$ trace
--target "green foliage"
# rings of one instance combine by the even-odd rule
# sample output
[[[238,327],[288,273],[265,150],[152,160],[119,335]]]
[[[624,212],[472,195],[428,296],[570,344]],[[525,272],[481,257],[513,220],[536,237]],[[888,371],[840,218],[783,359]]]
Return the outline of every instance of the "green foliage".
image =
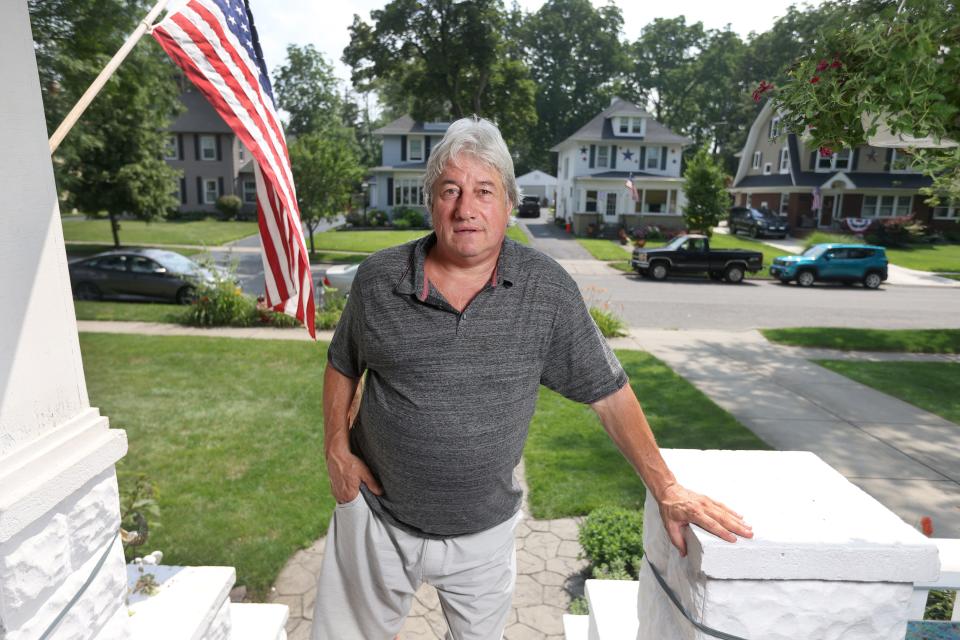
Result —
[[[902,247],[925,240],[928,236],[927,226],[912,216],[903,216],[875,221],[864,235],[867,243],[889,247]]]
[[[579,596],[573,599],[572,599],[568,608],[568,612],[572,615],[589,615],[589,604],[584,596]]]
[[[120,526],[129,533],[140,531],[146,536],[135,546],[141,546],[149,540],[149,531],[155,531],[161,528],[161,515],[159,503],[159,494],[154,483],[150,479],[146,473],[123,470],[117,472],[118,480],[120,511]],[[131,562],[138,553],[134,547],[124,545],[124,550],[127,562]]]
[[[323,131],[340,125],[341,101],[338,91],[338,82],[332,66],[320,52],[311,44],[303,46],[288,44],[286,62],[273,72],[273,87],[278,106],[290,115],[286,128],[287,134],[294,138]]]
[[[954,603],[957,593],[955,590],[929,590],[923,619],[928,620],[949,621],[951,619]]]
[[[789,79],[774,90],[776,107],[787,114],[784,125],[792,132],[810,134],[813,146],[833,150],[863,145],[882,123],[894,133],[924,138],[960,140],[960,85],[955,81],[960,74],[960,17],[952,0],[914,0],[904,3],[861,2],[838,5],[838,19],[824,25],[811,54],[797,61],[789,73]],[[914,150],[914,166],[933,178],[933,187],[925,192],[937,198],[960,199],[960,147]]]
[[[389,218],[386,212],[378,209],[372,209],[367,212],[366,218],[368,226],[373,227],[381,227],[385,226]]]
[[[330,330],[335,328],[346,305],[346,297],[335,288],[324,287],[324,296],[322,306],[317,310],[316,325],[318,329]]]
[[[684,209],[685,225],[692,230],[697,230],[711,237],[713,228],[717,225],[729,205],[729,197],[725,188],[725,178],[721,169],[710,156],[705,148],[701,148],[688,163],[684,176],[684,190],[686,198]]]
[[[406,227],[398,227],[399,228],[426,228],[426,217],[422,211],[408,207],[397,207],[392,210],[393,218],[392,224],[396,227],[398,221],[406,221]]]
[[[842,244],[864,244],[864,239],[860,237],[856,236],[815,231],[804,239],[803,245],[804,251],[809,248],[818,244],[827,244],[831,243]]]
[[[579,527],[579,541],[584,551],[585,557],[594,565],[594,578],[607,579],[633,579],[638,574],[643,553],[642,531],[643,527],[643,511],[611,506],[605,506],[592,511]]]
[[[889,330],[824,327],[765,329],[761,331],[767,339],[776,342],[795,346],[860,351],[904,352],[913,353],[940,353],[953,354],[960,353],[960,329],[902,330]]]
[[[603,336],[609,338],[616,337],[620,337],[628,335],[624,321],[614,314],[608,307],[608,305],[604,305],[604,308],[593,306],[589,307],[589,313],[594,320]]]
[[[242,327],[251,325],[255,316],[255,301],[249,296],[244,295],[239,287],[227,278],[218,278],[214,283],[202,283],[197,289],[196,302],[190,305],[183,317],[183,323],[193,326],[213,327],[226,326],[237,326]]]
[[[411,224],[410,221],[404,218],[401,218],[393,220],[392,225],[395,229],[400,230],[406,230],[411,228]]]
[[[242,201],[237,195],[224,195],[219,197],[215,205],[217,210],[221,215],[223,220],[232,220],[238,218],[242,208]]]

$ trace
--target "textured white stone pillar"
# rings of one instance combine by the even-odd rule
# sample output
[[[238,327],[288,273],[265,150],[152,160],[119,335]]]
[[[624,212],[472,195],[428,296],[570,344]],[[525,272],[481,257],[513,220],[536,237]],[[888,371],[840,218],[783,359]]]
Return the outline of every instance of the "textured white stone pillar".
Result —
[[[752,640],[904,640],[912,583],[936,579],[940,568],[935,545],[810,452],[664,450],[664,456],[681,484],[717,499],[745,516],[756,537],[730,544],[692,525],[685,536],[689,556],[681,559],[664,532],[656,504],[648,494],[645,510],[644,551],[693,618],[710,628]],[[638,599],[639,640],[706,640],[711,637],[695,628],[669,600],[645,561],[641,569]]]
[[[126,580],[121,544],[113,539],[120,520],[114,464],[126,451],[125,432],[108,428],[107,420],[89,407],[78,341],[61,226],[26,0],[0,1],[0,141],[0,193],[4,193],[0,216],[0,269],[4,284],[0,331],[0,639],[16,640],[37,638],[92,574],[94,566],[107,550],[105,563],[51,638],[125,638],[127,619],[124,603]]]

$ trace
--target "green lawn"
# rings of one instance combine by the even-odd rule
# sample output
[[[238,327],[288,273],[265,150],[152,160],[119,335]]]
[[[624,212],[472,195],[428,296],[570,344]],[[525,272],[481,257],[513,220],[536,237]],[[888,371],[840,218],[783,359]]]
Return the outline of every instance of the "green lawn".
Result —
[[[853,351],[872,351],[926,353],[960,353],[960,329],[904,330],[884,330],[820,327],[804,328],[768,329],[760,330],[768,340],[793,346],[838,349]]]
[[[621,261],[629,259],[630,252],[626,250],[619,243],[619,241],[613,240],[590,238],[582,238],[578,237],[574,239],[589,252],[595,259],[603,261]]]
[[[349,251],[365,253],[371,253],[417,239],[429,233],[429,229],[414,230],[353,230],[341,231],[333,230],[314,234],[314,244],[318,254],[324,251]],[[507,236],[524,244],[528,244],[528,240],[522,229],[518,227],[507,227]],[[354,258],[345,260],[331,260],[340,262],[355,260]],[[329,257],[335,257],[333,253]],[[309,247],[309,237],[307,241]]]
[[[170,323],[176,323],[179,316],[185,314],[186,306],[172,304],[96,301],[86,301],[74,300],[76,320],[117,321],[132,321]]]
[[[351,264],[361,262],[371,254],[364,253],[345,253],[325,251],[320,251],[310,254],[310,263],[330,263]]]
[[[94,255],[102,252],[114,250],[115,247],[111,244],[72,244],[68,242],[66,245],[66,251],[70,259],[82,258]],[[199,254],[204,253],[204,249],[196,249],[178,248],[173,250],[185,256],[193,256]],[[123,244],[123,249],[134,249],[143,247]]]
[[[922,362],[873,362],[825,360],[817,363],[838,373],[942,417],[960,425],[960,363]]]
[[[924,245],[913,245],[908,248],[887,248],[886,252],[890,262],[899,266],[922,271],[933,272],[960,272],[960,244],[926,244]]]
[[[236,566],[239,584],[245,585],[261,600],[290,556],[323,535],[334,506],[328,487],[323,459],[320,408],[326,344],[313,345],[301,342],[94,334],[83,333],[81,344],[91,404],[110,417],[112,427],[127,430],[130,451],[118,466],[121,470],[145,472],[158,489],[162,526],[151,528],[147,550],[163,549],[167,564]]]
[[[572,402],[542,387],[525,452],[526,471],[532,515],[537,518],[554,518],[585,514],[602,505],[614,505],[642,509],[645,492],[642,482],[606,434],[596,415],[588,406]],[[636,351],[617,351],[660,445],[667,448],[767,449],[764,443],[689,383],[651,355]]]
[[[168,221],[148,223],[134,220],[121,220],[119,235],[121,243],[125,245],[178,244],[216,246],[258,233],[257,222],[221,221],[210,219],[199,221]],[[65,242],[94,242],[113,246],[109,220],[87,220],[67,223],[63,225]]]
[[[523,229],[518,226],[508,226],[506,236],[522,244],[529,244],[529,240],[526,234]]]

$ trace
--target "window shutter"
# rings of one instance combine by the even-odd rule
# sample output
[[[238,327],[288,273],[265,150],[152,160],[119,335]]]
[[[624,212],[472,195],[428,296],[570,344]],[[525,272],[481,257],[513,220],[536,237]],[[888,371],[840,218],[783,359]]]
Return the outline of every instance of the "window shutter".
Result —
[[[589,168],[595,168],[596,145],[590,145]]]
[[[192,134],[195,142],[195,160],[200,160],[200,134]]]
[[[816,171],[817,155],[817,151],[812,151],[810,154],[810,165],[809,169],[812,171]]]
[[[187,199],[186,198],[186,193],[187,189],[186,184],[186,179],[181,177],[179,181],[180,189],[180,200],[181,204],[186,204]]]
[[[178,145],[177,156],[178,160],[184,160],[183,145],[183,134],[177,134],[177,147]]]
[[[617,145],[611,145],[611,149],[610,151],[611,155],[610,166],[611,170],[616,168],[617,152]]]
[[[387,179],[387,206],[393,206],[394,190],[394,179],[391,177]]]
[[[218,198],[223,195],[224,195],[224,179],[222,176],[218,178],[218,192],[217,194]]]
[[[400,138],[401,144],[401,161],[407,161],[407,136],[403,134]]]
[[[643,172],[646,168],[646,146],[640,146],[640,152],[639,169]]]
[[[215,137],[216,141],[216,155],[217,161],[222,161],[221,144],[221,135],[217,133]],[[221,190],[222,192],[222,187]]]
[[[851,163],[851,171],[856,171],[858,168],[859,152],[859,148],[854,148],[853,155]]]
[[[666,170],[666,164],[668,147],[663,146],[661,151],[661,155],[660,170]]]
[[[432,139],[431,136],[426,136],[424,144],[425,144],[424,155],[424,161],[428,161],[431,151],[431,143]]]
[[[202,178],[198,176],[196,179],[197,189],[197,200],[198,204],[204,204],[203,195],[203,191]]]
[[[893,152],[893,148],[888,148],[886,151],[885,162],[884,166],[883,171],[886,172],[890,171],[891,167]]]

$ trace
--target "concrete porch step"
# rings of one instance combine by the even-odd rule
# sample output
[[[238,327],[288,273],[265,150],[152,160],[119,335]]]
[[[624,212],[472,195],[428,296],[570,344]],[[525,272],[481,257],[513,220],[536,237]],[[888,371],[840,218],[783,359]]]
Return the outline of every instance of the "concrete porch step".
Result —
[[[230,603],[230,610],[232,633],[230,640],[286,640],[285,626],[289,613],[289,609],[286,605],[276,604]]]
[[[127,565],[127,572],[131,637],[140,640],[167,640],[174,638],[185,640],[228,640],[231,636],[229,593],[237,577],[234,567],[147,565],[141,575],[137,566]],[[138,581],[145,574],[153,575],[158,586],[157,591],[153,596],[132,592]]]
[[[590,608],[588,639],[593,640],[635,640],[638,630],[638,600],[639,582],[622,580],[586,580],[585,593]]]
[[[588,640],[589,634],[589,615],[580,615],[564,614],[562,618],[564,631],[564,640]]]

